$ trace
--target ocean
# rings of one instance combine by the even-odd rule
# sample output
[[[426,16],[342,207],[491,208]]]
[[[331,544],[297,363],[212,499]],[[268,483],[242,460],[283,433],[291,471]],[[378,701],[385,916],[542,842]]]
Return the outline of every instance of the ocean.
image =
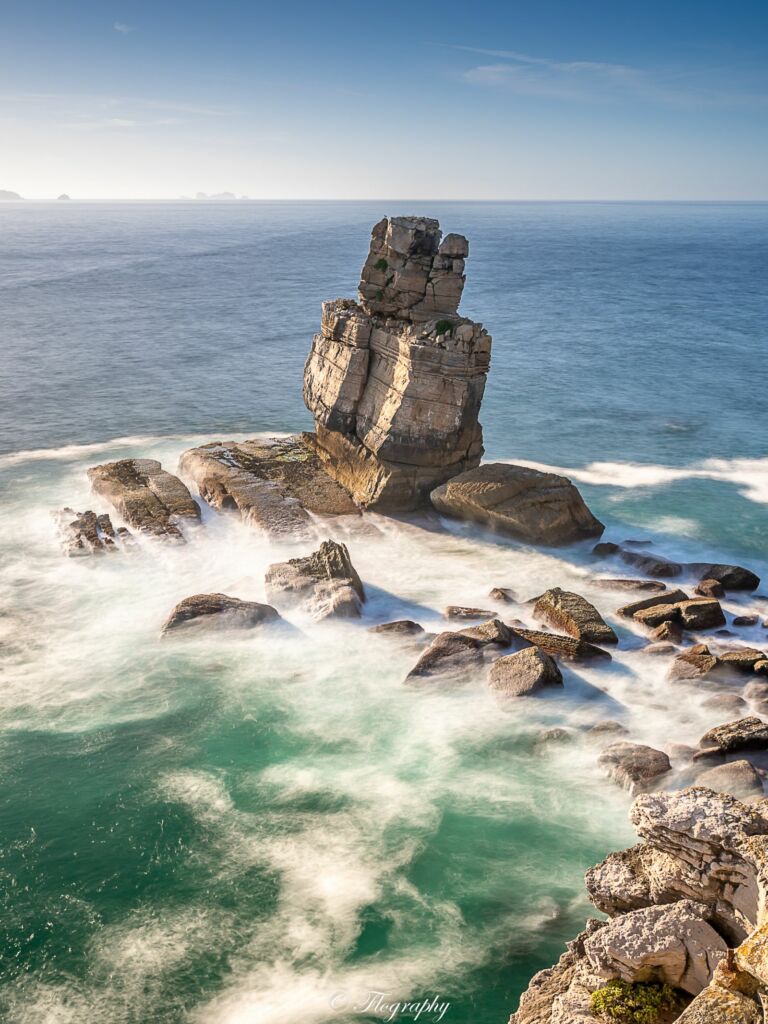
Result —
[[[403,616],[439,631],[446,604],[487,605],[490,587],[509,586],[522,603],[554,584],[588,594],[619,631],[621,643],[610,666],[566,666],[564,689],[503,711],[483,688],[416,693],[401,685],[415,651],[374,639],[357,623],[310,625],[289,638],[212,636],[161,642],[158,627],[178,599],[207,590],[262,600],[264,567],[296,551],[264,539],[231,516],[205,510],[203,527],[181,548],[142,542],[135,555],[69,560],[60,553],[51,512],[63,506],[103,509],[89,492],[85,469],[113,458],[148,455],[174,472],[180,452],[201,441],[298,431],[312,426],[301,397],[302,370],[324,298],[354,295],[372,224],[385,215],[424,213],[471,240],[462,313],[483,322],[493,337],[492,365],[482,411],[487,457],[557,468],[576,482],[612,541],[643,540],[673,559],[738,562],[767,575],[768,204],[494,203],[8,203],[0,205],[0,896],[0,1018],[15,1024],[330,1024],[387,1019],[393,1003],[434,1001],[419,1019],[460,1024],[504,1024],[533,973],[554,962],[590,914],[582,874],[609,851],[632,843],[628,795],[604,779],[586,742],[542,749],[534,742],[541,729],[619,719],[640,743],[691,743],[723,718],[698,691],[669,683],[662,660],[643,655],[641,634],[613,614],[624,596],[592,587],[591,578],[612,569],[583,546],[557,551],[527,547],[464,524],[372,515],[346,528],[349,551],[369,593],[363,626]],[[749,609],[768,616],[768,597],[729,594],[727,616]],[[739,634],[765,646],[768,632],[760,624]]]

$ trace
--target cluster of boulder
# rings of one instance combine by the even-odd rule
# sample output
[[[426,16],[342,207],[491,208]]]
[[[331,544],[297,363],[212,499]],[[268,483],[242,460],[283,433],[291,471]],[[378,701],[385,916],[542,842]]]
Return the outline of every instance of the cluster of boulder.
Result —
[[[640,794],[632,806],[631,819],[641,839],[638,845],[609,857],[586,874],[589,899],[609,920],[590,920],[556,965],[534,976],[509,1024],[603,1024],[610,1020],[640,1020],[653,1024],[676,1020],[681,1024],[762,1024],[768,993],[768,800],[757,797],[750,804],[705,787],[691,787],[677,792]],[[603,1014],[604,994],[617,984],[639,993],[651,986],[667,986],[672,995],[665,1013],[620,1017]]]

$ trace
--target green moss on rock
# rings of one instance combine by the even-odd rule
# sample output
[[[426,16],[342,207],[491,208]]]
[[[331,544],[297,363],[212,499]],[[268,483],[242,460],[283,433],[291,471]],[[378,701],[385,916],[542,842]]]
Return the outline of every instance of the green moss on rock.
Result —
[[[620,980],[612,980],[591,995],[591,1010],[600,1020],[614,1024],[658,1024],[662,1014],[666,1016],[670,1011],[679,1007],[680,1001],[674,990],[667,985],[659,985],[640,983],[633,984]]]

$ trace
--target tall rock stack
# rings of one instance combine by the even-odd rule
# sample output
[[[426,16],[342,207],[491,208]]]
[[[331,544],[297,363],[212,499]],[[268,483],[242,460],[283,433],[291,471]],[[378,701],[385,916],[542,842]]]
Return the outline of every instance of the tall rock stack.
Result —
[[[320,333],[315,336],[304,374],[304,400],[315,419],[317,433],[305,436],[314,446],[327,472],[348,489],[359,505],[389,512],[407,511],[427,502],[431,491],[446,480],[478,465],[483,453],[482,432],[478,417],[490,360],[491,338],[482,326],[456,313],[463,289],[468,243],[464,236],[449,234],[443,239],[437,219],[400,216],[380,221],[373,229],[371,244],[359,287],[359,302],[341,298],[323,303]]]

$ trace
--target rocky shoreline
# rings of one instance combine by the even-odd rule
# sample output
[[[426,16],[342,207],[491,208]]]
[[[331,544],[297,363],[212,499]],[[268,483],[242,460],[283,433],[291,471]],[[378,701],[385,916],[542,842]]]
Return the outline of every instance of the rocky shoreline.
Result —
[[[583,734],[560,728],[546,730],[535,741],[539,752],[554,744],[587,742],[604,774],[636,798],[631,816],[642,843],[610,857],[586,875],[590,899],[609,921],[591,921],[556,965],[535,976],[509,1024],[595,1024],[610,1020],[634,1024],[758,1022],[768,990],[764,912],[768,840],[768,800],[763,799],[768,737],[768,653],[740,642],[737,630],[759,625],[757,610],[727,608],[730,593],[753,594],[761,581],[749,568],[709,562],[678,563],[634,541],[599,541],[605,529],[567,477],[504,463],[481,464],[483,447],[479,413],[491,356],[492,339],[484,327],[458,314],[470,245],[462,236],[443,233],[432,218],[400,217],[376,224],[356,299],[327,300],[304,371],[304,399],[315,420],[315,432],[282,438],[211,442],[182,453],[177,477],[152,459],[125,459],[89,469],[91,490],[111,510],[56,513],[61,544],[66,555],[130,554],[139,544],[191,543],[211,515],[230,515],[277,542],[295,544],[301,554],[268,566],[264,581],[265,603],[221,593],[190,594],[157,626],[166,644],[201,629],[274,630],[330,619],[360,620],[368,593],[334,524],[351,523],[363,535],[366,511],[389,515],[419,512],[474,523],[530,546],[581,545],[591,551],[595,572],[582,594],[556,586],[521,599],[506,585],[489,588],[487,607],[448,606],[445,630],[429,634],[414,620],[381,621],[369,628],[379,641],[413,650],[413,663],[402,682],[409,688],[454,687],[481,681],[503,709],[564,685],[564,663],[608,664],[630,639],[653,659],[674,700],[685,700],[692,688],[706,687],[723,720],[690,748],[671,742],[661,750],[636,741],[620,723],[606,718]],[[650,1016],[630,1016],[632,999],[646,999]],[[605,609],[605,594],[620,593],[621,606]]]

